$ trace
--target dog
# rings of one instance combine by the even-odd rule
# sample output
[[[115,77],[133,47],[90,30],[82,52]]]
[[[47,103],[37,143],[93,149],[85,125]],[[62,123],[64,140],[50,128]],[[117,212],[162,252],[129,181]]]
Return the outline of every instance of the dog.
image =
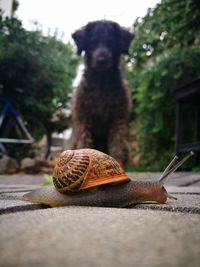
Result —
[[[134,34],[114,22],[106,20],[90,22],[87,25],[76,31],[71,35],[77,47],[77,52],[79,55],[83,52],[85,53],[84,57],[85,69],[79,85],[74,91],[72,99],[72,117],[74,140],[71,149],[89,148],[93,148],[109,154],[117,160],[123,165],[126,164],[129,158],[129,149],[127,143],[128,124],[130,119],[130,115],[132,107],[132,98],[127,83],[123,78],[122,72],[120,68],[120,58],[122,54],[128,54],[128,50]]]

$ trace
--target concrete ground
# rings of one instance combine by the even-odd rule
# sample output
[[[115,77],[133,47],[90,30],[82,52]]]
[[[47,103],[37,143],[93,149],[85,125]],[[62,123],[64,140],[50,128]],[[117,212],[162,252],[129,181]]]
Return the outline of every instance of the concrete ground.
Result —
[[[79,267],[128,267],[139,266],[158,267],[182,267],[186,266],[195,267],[200,266],[200,173],[175,173],[169,180],[166,187],[168,191],[178,198],[177,202],[171,199],[167,204],[139,204],[130,208],[123,209],[115,208],[73,207],[49,208],[40,205],[22,201],[17,198],[30,190],[39,187],[43,180],[42,176],[20,175],[0,176],[0,266],[28,266],[47,267],[56,266]],[[129,176],[140,179],[154,177],[159,178],[160,173],[133,173]]]

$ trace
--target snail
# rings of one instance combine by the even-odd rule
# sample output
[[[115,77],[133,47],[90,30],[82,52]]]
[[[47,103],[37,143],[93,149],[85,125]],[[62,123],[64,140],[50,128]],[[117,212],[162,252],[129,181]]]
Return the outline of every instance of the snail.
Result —
[[[171,174],[187,160],[194,152],[190,152],[186,157],[179,161],[176,155],[164,171],[158,181],[135,181],[130,179],[117,161],[109,155],[93,149],[80,149],[78,150],[67,150],[61,153],[57,160],[53,173],[53,180],[54,186],[46,186],[26,194],[21,198],[24,200],[48,205],[54,207],[73,205],[86,206],[113,207],[126,207],[136,203],[149,202],[165,203],[167,198],[176,199],[167,192],[163,185],[167,177]]]

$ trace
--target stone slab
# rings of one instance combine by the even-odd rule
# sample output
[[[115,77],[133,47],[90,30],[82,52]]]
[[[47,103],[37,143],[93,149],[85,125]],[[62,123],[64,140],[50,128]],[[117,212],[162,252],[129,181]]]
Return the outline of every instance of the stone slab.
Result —
[[[200,182],[200,173],[188,172],[177,172],[169,176],[169,177],[166,182],[167,185],[183,186],[187,186],[194,185],[199,182]],[[132,173],[127,173],[130,178],[133,179],[153,179],[158,180],[161,175],[161,173],[157,172],[156,173],[148,172],[143,173],[137,172],[139,173],[136,172]]]
[[[20,200],[20,197],[24,194],[31,191],[32,190],[39,188],[39,186],[31,185],[18,186],[14,185],[16,186],[9,186],[12,188],[10,188],[7,186],[2,186],[0,190],[0,215],[6,213],[13,213],[13,212],[29,210],[45,208],[45,206],[43,205],[38,205],[33,203],[27,202]]]
[[[22,184],[29,185],[37,185],[45,181],[44,176],[43,174],[39,175],[25,175],[20,173],[16,175],[0,175],[0,185],[18,185]]]
[[[33,190],[40,187],[40,185],[25,185],[27,184],[23,185],[13,184],[11,185],[0,185],[0,192],[1,194],[4,193],[25,192],[32,190]]]
[[[176,198],[177,196],[177,200],[170,200],[165,204],[152,204],[150,203],[146,204],[142,204],[132,205],[131,208],[140,209],[154,210],[158,210],[174,212],[180,212],[194,214],[200,214],[200,195],[182,194],[173,194]]]
[[[111,266],[120,267],[124,266],[151,267],[184,267],[188,266],[195,267],[200,267],[200,173],[175,173],[167,182],[167,190],[179,200],[169,200],[167,204],[139,204],[126,209],[81,207],[45,208],[45,206],[19,200],[19,196],[29,191],[39,187],[44,180],[43,176],[25,175],[0,176],[0,267],[10,266],[21,267],[33,266],[52,267],[56,266],[79,267],[104,267]],[[136,179],[148,179],[154,177],[158,178],[160,173],[135,173],[130,175]]]
[[[200,181],[198,182],[196,182],[195,185],[196,187],[200,187]]]
[[[33,175],[28,175],[20,174],[20,173],[17,175],[0,175],[0,184],[5,185],[22,184],[26,184],[28,185],[33,184],[37,185],[45,181],[44,176],[43,174]],[[198,183],[200,182],[200,173],[188,172],[177,172],[172,175],[169,178],[166,182],[166,184],[173,185],[182,186],[186,186]],[[141,172],[136,172],[132,173],[127,173],[130,178],[133,179],[157,179],[160,177],[161,173],[157,172],[156,173],[146,172],[145,173]]]
[[[123,267],[121,266],[131,267],[135,266],[140,267],[200,267],[200,215],[196,214],[174,213],[161,211],[126,209],[97,208],[85,207],[65,207],[63,208],[56,208],[11,214],[1,215],[0,226],[0,267],[6,266],[25,267],[29,266],[46,267],[64,266],[73,267]]]

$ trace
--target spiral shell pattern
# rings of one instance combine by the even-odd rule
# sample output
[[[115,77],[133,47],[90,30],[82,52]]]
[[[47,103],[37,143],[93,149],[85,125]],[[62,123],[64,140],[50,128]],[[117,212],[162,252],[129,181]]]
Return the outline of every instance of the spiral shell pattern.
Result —
[[[129,181],[129,179],[117,161],[108,155],[99,151],[92,149],[80,149],[78,150],[67,150],[61,153],[57,161],[53,174],[53,180],[54,184],[58,191],[62,193],[69,192],[75,192],[80,190],[98,186],[101,185],[111,183],[118,183],[126,181]]]

